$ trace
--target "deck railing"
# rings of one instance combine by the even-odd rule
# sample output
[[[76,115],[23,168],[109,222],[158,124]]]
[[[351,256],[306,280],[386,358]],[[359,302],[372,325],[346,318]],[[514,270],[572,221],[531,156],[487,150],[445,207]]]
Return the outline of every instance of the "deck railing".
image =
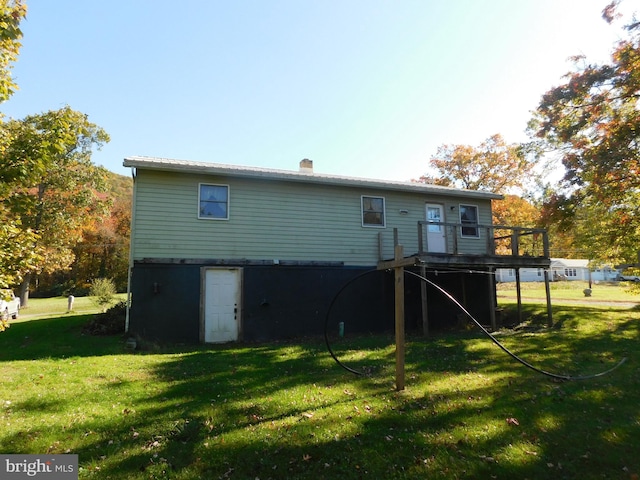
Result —
[[[418,235],[419,251],[421,255],[432,253],[443,253],[453,255],[476,255],[549,258],[549,244],[547,231],[543,229],[495,225],[466,224],[431,221],[419,221],[418,226]],[[432,234],[444,233],[444,241],[438,245],[429,245],[430,230]]]

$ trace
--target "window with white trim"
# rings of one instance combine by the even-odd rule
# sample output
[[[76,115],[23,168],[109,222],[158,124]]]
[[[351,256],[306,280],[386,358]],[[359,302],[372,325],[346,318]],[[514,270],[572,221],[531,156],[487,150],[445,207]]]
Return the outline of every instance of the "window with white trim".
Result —
[[[474,205],[468,205],[460,204],[459,208],[461,228],[461,237],[472,237],[477,238],[479,237],[478,218],[478,207]]]
[[[574,268],[565,268],[565,276],[568,277],[577,277],[577,270]]]
[[[362,221],[362,226],[367,227],[385,227],[385,201],[384,197],[362,196],[361,199]]]
[[[224,220],[228,220],[229,216],[229,185],[205,184],[199,184],[199,207],[198,218],[203,219]]]

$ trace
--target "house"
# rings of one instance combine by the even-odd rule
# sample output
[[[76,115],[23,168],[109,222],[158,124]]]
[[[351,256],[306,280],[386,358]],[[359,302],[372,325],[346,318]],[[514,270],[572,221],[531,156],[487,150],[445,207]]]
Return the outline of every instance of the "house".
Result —
[[[591,269],[589,260],[585,259],[573,259],[551,258],[550,273],[552,282],[561,280],[566,281],[587,281],[600,282],[617,281],[620,276],[619,271],[610,266],[602,266]],[[520,271],[520,282],[540,282],[544,281],[544,271],[540,268],[522,268]],[[498,269],[496,272],[496,282],[516,282],[516,269]]]
[[[591,273],[591,277],[594,282],[614,282],[620,280],[620,272],[613,267],[609,265],[602,265],[594,268]]]
[[[568,259],[552,258],[550,268],[553,280],[568,280],[573,281],[577,280],[584,281],[589,281],[590,276],[589,261],[585,259]]]
[[[544,281],[544,271],[540,268],[522,268],[520,271],[520,282],[540,282]],[[501,268],[496,270],[496,281],[499,283],[516,282],[516,268],[507,269]]]
[[[321,334],[326,323],[342,323],[346,333],[393,330],[393,279],[383,262],[394,257],[395,244],[402,244],[407,257],[415,260],[413,268],[450,292],[474,314],[488,323],[495,315],[495,267],[524,267],[549,268],[547,241],[539,242],[540,231],[491,225],[491,201],[500,195],[421,184],[328,175],[315,172],[311,161],[303,160],[298,171],[292,171],[146,157],[127,157],[123,165],[133,168],[134,186],[131,235],[129,292],[131,301],[127,314],[127,330],[135,335],[160,341],[195,343],[199,342],[256,341]],[[437,291],[415,278],[407,278],[405,302],[407,328],[446,327],[456,323],[460,310]],[[332,303],[331,319],[325,318]]]

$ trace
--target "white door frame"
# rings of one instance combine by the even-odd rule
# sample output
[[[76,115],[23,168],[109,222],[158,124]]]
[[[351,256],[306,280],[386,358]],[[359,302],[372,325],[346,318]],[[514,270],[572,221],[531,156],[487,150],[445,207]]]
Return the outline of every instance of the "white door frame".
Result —
[[[234,267],[202,267],[201,272],[200,316],[200,343],[220,343],[237,340],[241,337],[242,327],[242,283],[243,273],[242,268]],[[222,314],[227,316],[228,321],[233,316],[234,322],[230,322],[232,328],[219,331],[219,335],[213,337],[207,334],[207,316],[213,312],[206,310],[212,306],[207,304],[207,282],[208,274],[217,272],[233,272],[235,275],[235,284],[233,287],[235,291],[231,300],[234,304],[228,304]]]
[[[445,225],[430,225],[427,223],[426,229],[427,251],[433,253],[446,253],[447,249],[446,230]],[[430,207],[437,207],[440,211],[440,221],[442,222],[446,221],[444,217],[445,213],[444,205],[439,203],[425,203],[425,218],[428,223],[429,221],[428,211]]]

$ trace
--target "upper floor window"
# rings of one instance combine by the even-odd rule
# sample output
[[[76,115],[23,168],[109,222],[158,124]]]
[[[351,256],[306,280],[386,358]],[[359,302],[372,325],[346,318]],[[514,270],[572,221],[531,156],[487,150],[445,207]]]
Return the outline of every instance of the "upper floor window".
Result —
[[[227,220],[229,217],[229,187],[226,185],[204,184],[199,184],[199,213],[198,217],[202,219],[210,219]]]
[[[462,224],[461,231],[461,236],[466,237],[479,237],[478,220],[478,207],[473,205],[463,205],[461,204],[459,208],[460,214],[460,223]]]
[[[362,216],[362,225],[372,227],[385,227],[385,201],[384,197],[361,196]]]

